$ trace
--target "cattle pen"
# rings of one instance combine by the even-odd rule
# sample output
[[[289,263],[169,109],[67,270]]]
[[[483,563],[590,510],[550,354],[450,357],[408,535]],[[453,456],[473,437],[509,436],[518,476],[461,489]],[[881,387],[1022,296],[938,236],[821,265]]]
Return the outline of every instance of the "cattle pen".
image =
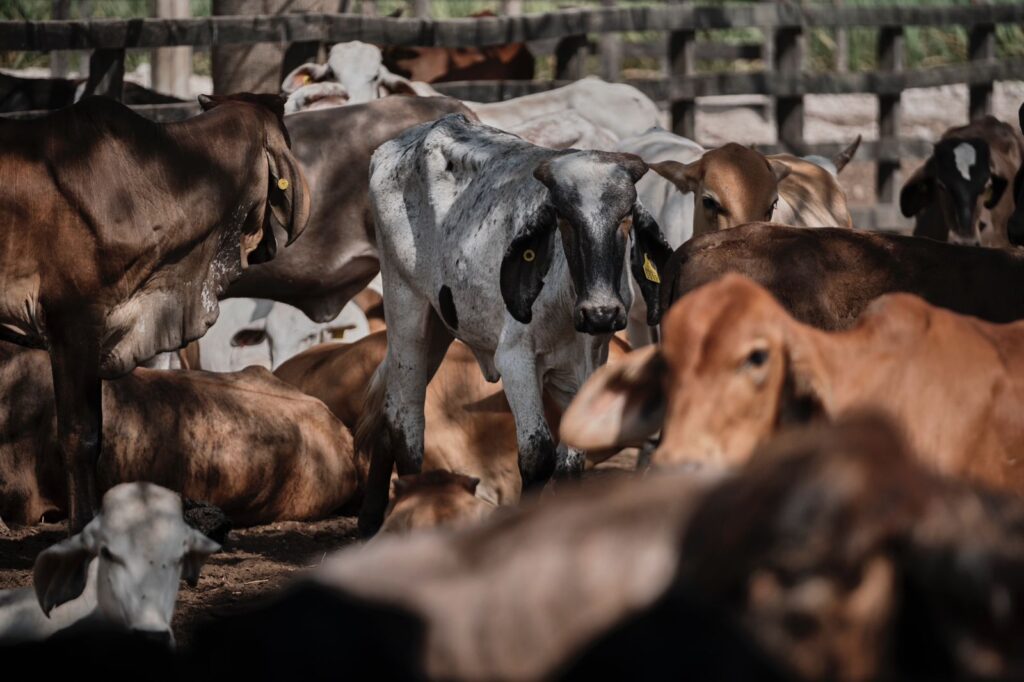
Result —
[[[555,88],[582,76],[589,36],[641,32],[665,33],[664,73],[661,78],[624,79],[667,109],[672,131],[694,139],[697,98],[727,95],[760,95],[768,97],[775,111],[776,143],[758,146],[764,152],[833,155],[850,141],[808,143],[804,136],[805,95],[866,93],[877,96],[878,139],[863,142],[858,158],[875,162],[875,206],[854,208],[855,224],[866,229],[882,229],[907,226],[896,205],[900,184],[900,161],[928,157],[932,140],[900,134],[901,96],[907,89],[963,84],[969,87],[968,120],[991,113],[994,81],[1017,79],[1024,73],[1024,57],[996,59],[996,26],[1024,23],[1024,3],[980,4],[965,6],[808,6],[773,3],[710,6],[681,2],[652,6],[608,6],[512,16],[448,19],[374,17],[351,14],[304,13],[269,16],[221,16],[201,18],[68,21],[0,21],[0,50],[36,52],[59,50],[91,50],[87,93],[121,96],[125,50],[177,46],[207,47],[229,44],[277,43],[290,45],[285,59],[294,62],[316,54],[321,45],[356,40],[383,45],[408,46],[479,47],[514,42],[557,40],[553,79],[525,81],[475,81],[437,84],[438,91],[465,100],[492,102]],[[870,72],[812,73],[807,70],[805,37],[811,29],[875,29],[877,69]],[[906,27],[943,27],[960,26],[968,32],[967,62],[928,68],[905,69],[904,36]],[[766,37],[764,46],[730,46],[699,41],[698,32],[719,29],[760,29]],[[738,58],[760,56],[766,69],[747,73],[698,71],[698,60],[714,57]],[[139,112],[157,120],[174,120],[199,112],[195,103],[140,105]],[[601,75],[619,81],[614,58]],[[601,41],[598,49],[622,49]]]

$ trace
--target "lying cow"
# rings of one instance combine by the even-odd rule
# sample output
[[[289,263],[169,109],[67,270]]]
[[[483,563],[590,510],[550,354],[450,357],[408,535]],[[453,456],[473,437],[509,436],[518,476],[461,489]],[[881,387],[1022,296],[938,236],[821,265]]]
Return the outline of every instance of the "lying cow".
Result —
[[[753,222],[764,221],[799,227],[853,227],[845,196],[836,176],[853,157],[860,142],[860,138],[830,161],[824,160],[829,167],[787,154],[765,156],[750,148],[733,143],[709,151],[688,139],[659,128],[619,143],[618,150],[638,154],[655,172],[638,181],[637,190],[641,201],[662,227],[670,247],[677,248],[692,237]],[[650,344],[651,336],[645,322],[647,311],[639,300],[631,311],[630,342],[635,346]]]
[[[900,208],[904,216],[917,218],[913,234],[956,243],[1001,247],[1011,244],[1007,235],[1008,223],[1016,204],[1011,184],[1021,168],[1024,157],[1024,135],[990,115],[969,124],[947,130],[936,144],[932,155],[906,182],[900,192]]]
[[[665,265],[661,309],[666,311],[677,299],[731,271],[742,274],[764,286],[797,320],[824,329],[841,329],[852,325],[870,302],[885,293],[902,291],[918,295],[929,303],[993,322],[1008,322],[1024,318],[1024,300],[1005,294],[1024,286],[1024,256],[1012,251],[954,245],[917,237],[826,228],[809,230],[759,223],[697,237],[680,247]]]
[[[206,558],[221,546],[185,524],[179,495],[152,483],[123,483],[108,490],[103,497],[101,511],[81,532],[41,552],[34,562],[33,587],[0,592],[0,644],[43,639],[68,627],[113,627],[137,631],[173,644],[173,636],[170,627],[180,580],[194,587]]]
[[[479,498],[476,494],[479,479],[445,470],[437,469],[396,479],[393,486],[394,490],[381,527],[381,533],[404,533],[438,527],[459,527],[472,525],[487,517],[496,507],[492,504]]]
[[[119,377],[159,352],[176,350],[204,333],[217,317],[217,297],[248,265],[272,259],[277,245],[273,222],[289,242],[299,235],[309,215],[309,195],[303,175],[289,149],[280,97],[243,95],[199,99],[206,113],[187,121],[164,125],[147,120],[116,101],[92,97],[40,119],[0,122],[0,204],[9,208],[0,213],[0,339],[49,351],[54,379],[59,438],[67,480],[70,531],[79,531],[91,517],[99,500],[94,473],[101,450],[101,378]]]
[[[1024,430],[1014,401],[1024,393],[1024,322],[999,326],[937,308],[910,294],[891,294],[874,301],[851,330],[826,333],[795,321],[769,293],[747,278],[731,274],[690,294],[674,305],[663,322],[663,346],[633,353],[620,363],[600,370],[584,387],[563,419],[560,432],[565,442],[582,449],[622,447],[661,431],[661,441],[651,460],[654,465],[683,462],[735,464],[747,460],[754,448],[786,424],[822,417],[832,419],[861,406],[887,412],[905,432],[914,448],[933,470],[1018,492],[1024,491],[1024,470],[1016,464],[1016,454],[1024,449]]]
[[[1014,180],[1013,187],[1013,193],[1015,204],[1014,211],[1008,222],[1007,235],[1010,243],[1016,246],[1024,246],[1024,165],[1023,163]],[[1024,103],[1018,111],[1018,122],[1021,132],[1024,133]]]
[[[556,448],[544,415],[542,396],[545,389],[563,405],[588,375],[606,359],[609,334],[624,327],[631,297],[627,261],[652,311],[658,307],[658,268],[669,252],[657,225],[636,199],[635,183],[646,171],[646,165],[634,155],[576,151],[558,152],[532,145],[514,136],[452,114],[432,124],[418,126],[378,148],[371,164],[371,195],[382,258],[383,295],[389,335],[387,357],[378,369],[367,398],[367,413],[357,429],[365,451],[374,453],[361,527],[368,532],[379,526],[393,461],[401,475],[418,472],[423,458],[424,400],[427,386],[454,337],[469,345],[489,382],[501,378],[516,424],[520,471],[524,487],[543,485],[556,469]],[[583,468],[577,452],[557,457],[559,473],[571,474]]]
[[[217,374],[195,371],[167,371],[139,369],[124,377],[102,383],[104,449],[95,467],[96,486],[101,491],[125,481],[147,480],[220,507],[238,526],[292,519],[299,520],[322,518],[351,502],[365,486],[366,464],[354,451],[350,433],[323,404],[276,379],[263,368],[254,367],[238,373]],[[9,522],[32,524],[66,515],[66,482],[57,446],[51,376],[43,353],[0,344],[0,382],[5,394],[19,396],[0,411],[0,516]]]
[[[308,230],[302,239],[282,250],[272,262],[250,268],[227,290],[229,296],[270,299],[295,306],[316,322],[326,322],[336,317],[348,301],[365,288],[379,272],[378,253],[369,201],[368,185],[370,157],[377,147],[409,127],[451,113],[470,113],[460,102],[446,98],[394,98],[361,105],[313,111],[284,117],[293,145],[292,150],[308,181],[313,201]]]
[[[495,516],[478,527],[450,533],[425,533],[402,539],[380,538],[364,548],[336,553],[273,604],[210,626],[195,638],[196,667],[217,677],[233,674],[248,680],[328,677],[341,666],[395,679],[858,679],[1007,678],[1022,666],[1021,574],[1024,556],[1019,530],[1024,508],[1018,499],[996,495],[932,475],[913,461],[888,421],[867,417],[788,438],[764,449],[738,475],[716,482],[695,480],[682,472],[661,472],[574,491]]]

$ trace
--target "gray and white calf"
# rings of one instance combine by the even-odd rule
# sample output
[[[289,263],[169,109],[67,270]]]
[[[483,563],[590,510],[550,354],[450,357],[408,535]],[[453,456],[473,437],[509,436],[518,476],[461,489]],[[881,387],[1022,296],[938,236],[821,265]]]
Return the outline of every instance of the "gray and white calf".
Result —
[[[633,154],[539,148],[513,135],[453,115],[411,129],[378,149],[371,163],[370,190],[377,227],[389,343],[387,357],[375,374],[367,399],[368,408],[357,428],[357,442],[373,455],[367,495],[359,525],[365,533],[379,527],[393,460],[401,475],[418,472],[422,460],[425,389],[454,337],[471,347],[488,381],[501,379],[516,422],[520,472],[526,487],[544,484],[557,468],[560,474],[575,473],[583,464],[578,452],[556,454],[556,446],[543,415],[542,388],[565,405],[590,374],[605,361],[611,332],[624,328],[632,294],[627,272],[630,268],[651,311],[658,311],[659,278],[657,269],[670,252],[657,224],[637,200],[635,185],[648,167]]]
[[[103,497],[101,512],[78,534],[43,551],[36,559],[33,576],[34,587],[0,592],[0,642],[8,643],[43,639],[56,632],[81,622],[95,622],[115,625],[173,643],[170,626],[180,579],[195,586],[202,565],[210,554],[219,550],[221,546],[184,523],[180,497],[169,490],[150,483],[125,483],[111,488]]]

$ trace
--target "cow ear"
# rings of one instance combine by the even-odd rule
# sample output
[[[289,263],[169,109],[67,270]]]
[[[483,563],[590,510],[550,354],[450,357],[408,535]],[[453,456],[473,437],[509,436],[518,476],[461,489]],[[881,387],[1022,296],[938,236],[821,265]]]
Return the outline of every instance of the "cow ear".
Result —
[[[673,252],[663,235],[659,226],[652,216],[640,203],[636,202],[633,209],[633,245],[631,255],[631,270],[647,306],[647,324],[651,326],[658,324],[661,315],[660,294],[662,283],[661,272]]]
[[[268,200],[271,213],[288,235],[286,246],[290,245],[303,231],[308,220],[310,212],[310,192],[304,176],[295,159],[287,150],[272,147],[269,138],[266,153],[269,175]],[[274,238],[271,231],[270,239]]]
[[[190,528],[185,543],[185,551],[182,566],[182,577],[190,587],[195,587],[198,582],[201,568],[210,555],[220,550],[221,546],[197,530]]]
[[[691,163],[685,164],[671,160],[659,162],[649,163],[649,168],[671,182],[683,193],[691,193],[696,192],[700,182],[701,170],[701,160],[699,159]]]
[[[312,83],[319,82],[332,75],[329,64],[306,63],[298,67],[289,73],[284,79],[281,86],[281,91],[286,94],[290,94],[302,87]]]
[[[899,201],[901,213],[906,217],[912,217],[922,210],[930,199],[933,181],[929,164],[925,163],[913,173],[901,189]]]
[[[665,369],[664,362],[657,346],[647,346],[629,353],[620,360],[602,366],[584,383],[562,418],[560,426],[560,440],[569,446],[586,451],[601,451],[629,446],[638,446],[662,428],[665,409],[665,396],[662,381]]]
[[[470,495],[475,495],[478,486],[480,482],[480,479],[476,477],[464,476],[462,478],[462,485]]]
[[[224,98],[220,96],[212,95],[199,94],[197,98],[199,104],[204,112],[212,109],[220,104],[224,102]]]
[[[53,608],[80,596],[85,588],[89,563],[99,551],[100,539],[100,517],[97,517],[84,528],[81,533],[58,543],[41,552],[36,559],[33,571],[33,584],[38,601],[44,613],[48,616]]]
[[[793,329],[787,336],[786,361],[786,372],[776,420],[779,426],[801,425],[825,417],[824,396],[825,379],[816,360],[817,356],[811,341],[800,330]]]
[[[768,163],[770,168],[775,177],[777,182],[780,182],[784,179],[791,173],[791,169],[789,165],[777,159],[768,157]]]
[[[500,273],[500,287],[502,296],[507,308],[515,320],[527,325],[532,319],[532,306],[544,286],[543,280],[551,263],[556,213],[552,206],[545,204],[514,236],[503,257]]]
[[[621,153],[616,155],[617,157],[616,162],[629,173],[631,180],[634,184],[640,180],[647,172],[649,167],[640,157],[634,154],[626,153]]]

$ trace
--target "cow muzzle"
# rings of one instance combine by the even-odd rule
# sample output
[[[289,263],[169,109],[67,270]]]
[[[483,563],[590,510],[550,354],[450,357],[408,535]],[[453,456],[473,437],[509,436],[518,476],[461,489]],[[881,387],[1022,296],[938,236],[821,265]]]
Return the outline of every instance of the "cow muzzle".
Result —
[[[574,316],[575,328],[580,332],[590,334],[598,334],[611,333],[625,328],[627,320],[625,306],[618,302],[610,304],[581,304],[577,306]]]

